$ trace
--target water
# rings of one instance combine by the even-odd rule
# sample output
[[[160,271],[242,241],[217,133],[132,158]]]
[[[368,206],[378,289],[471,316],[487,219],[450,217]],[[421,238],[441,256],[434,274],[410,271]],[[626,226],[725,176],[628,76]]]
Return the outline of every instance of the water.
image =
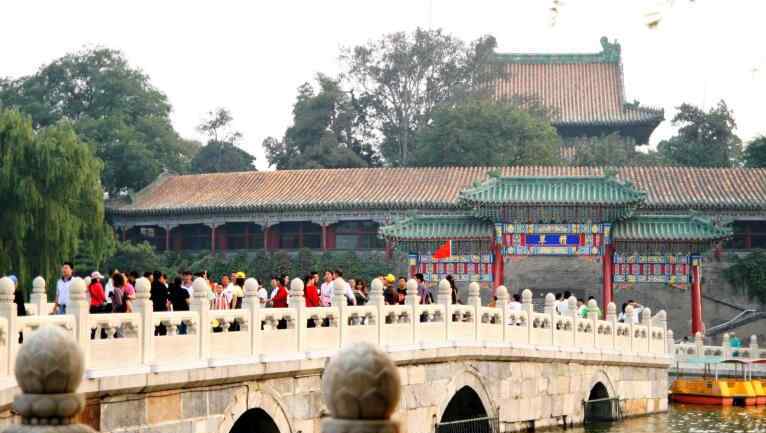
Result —
[[[746,408],[738,407],[726,407],[679,405],[673,404],[667,413],[653,415],[644,417],[630,418],[617,423],[594,424],[567,430],[567,432],[578,433],[681,433],[766,433],[766,406]]]

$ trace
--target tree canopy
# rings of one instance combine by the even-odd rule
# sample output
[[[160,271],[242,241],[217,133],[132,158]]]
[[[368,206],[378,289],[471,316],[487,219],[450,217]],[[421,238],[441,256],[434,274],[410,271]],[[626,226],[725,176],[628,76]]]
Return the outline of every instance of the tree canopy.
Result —
[[[369,123],[369,106],[367,102],[342,89],[339,80],[321,74],[317,76],[318,91],[309,83],[305,83],[298,88],[298,93],[293,110],[293,125],[288,127],[282,139],[269,137],[263,143],[269,164],[279,169],[334,168],[367,167],[381,164],[379,158],[372,146],[372,133]]]
[[[410,165],[415,133],[430,122],[432,111],[440,105],[488,90],[492,86],[483,86],[499,69],[491,67],[496,43],[495,37],[485,36],[467,44],[459,39],[440,30],[426,30],[418,28],[412,33],[398,32],[385,35],[380,39],[345,50],[342,55],[346,68],[344,76],[357,96],[369,103],[374,127],[381,138],[380,151],[389,164],[397,166]]]
[[[220,108],[209,113],[208,119],[202,122],[198,127],[199,131],[208,135],[209,140],[206,145],[198,150],[191,162],[191,171],[195,173],[211,173],[255,170],[255,157],[237,145],[242,137],[241,133],[231,128],[232,117],[228,109]]]
[[[169,117],[171,107],[166,96],[151,84],[148,76],[138,69],[130,66],[120,51],[103,48],[96,48],[64,56],[41,68],[33,75],[11,80],[0,81],[0,106],[13,107],[30,116],[34,127],[39,128],[50,126],[63,119],[69,120],[82,142],[92,145],[105,167],[101,180],[105,189],[111,193],[126,189],[139,189],[151,182],[164,169],[185,172],[197,147],[194,143],[181,139],[172,126]]]
[[[744,152],[744,163],[746,167],[759,168],[766,167],[766,136],[761,135],[749,142]]]
[[[559,150],[560,140],[555,130],[548,121],[512,104],[477,98],[472,98],[455,105],[447,105],[436,107],[433,111],[431,124],[420,128],[415,136],[416,148],[410,165],[427,166],[473,166],[514,165],[556,165],[560,163]]]
[[[605,136],[597,137],[592,137],[588,139],[578,140],[575,146],[575,157],[573,163],[576,166],[591,166],[595,167],[618,166],[652,166],[663,165],[664,161],[659,154],[655,151],[650,150],[645,153],[636,150],[634,145],[626,141],[618,133],[613,133]]]
[[[104,198],[99,178],[103,164],[94,156],[90,146],[79,141],[71,123],[64,121],[34,130],[31,118],[13,110],[0,110],[0,203],[5,204],[0,216],[0,270],[17,273],[21,280],[28,284],[34,275],[54,276],[63,261],[73,259],[79,246],[96,255],[101,260],[109,248],[112,233],[104,221]]]
[[[672,120],[673,125],[681,125],[676,135],[659,143],[658,150],[662,157],[672,165],[696,167],[730,167],[739,163],[742,151],[741,141],[734,131],[736,126],[733,114],[723,100],[714,107],[707,111],[689,104],[683,104],[678,107],[678,112]]]

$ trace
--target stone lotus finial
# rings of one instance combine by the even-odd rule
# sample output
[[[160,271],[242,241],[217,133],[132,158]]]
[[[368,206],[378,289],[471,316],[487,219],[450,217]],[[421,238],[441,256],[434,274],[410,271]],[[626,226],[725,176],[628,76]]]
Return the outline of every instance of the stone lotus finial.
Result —
[[[259,289],[259,285],[256,279],[252,278],[246,278],[243,288],[247,297],[252,297],[256,296]]]
[[[598,309],[598,305],[595,299],[590,299],[587,304],[588,310],[591,311],[596,312]]]
[[[508,289],[503,285],[501,285],[496,288],[495,292],[496,292],[497,301],[501,303],[504,302],[508,302],[510,298],[508,291]]]
[[[83,355],[74,338],[57,326],[43,325],[24,342],[17,356],[15,367],[15,376],[22,393],[16,397],[13,403],[14,410],[21,416],[22,424],[9,427],[5,431],[11,433],[53,431],[50,427],[46,428],[41,426],[56,426],[67,425],[66,429],[55,431],[70,432],[94,432],[90,427],[74,423],[75,416],[79,414],[85,405],[84,396],[76,393],[84,374],[84,360]]]
[[[201,277],[197,277],[192,284],[192,291],[193,297],[202,300],[208,300],[208,292],[210,288],[207,281]]]
[[[522,292],[522,302],[525,304],[530,304],[532,303],[533,295],[532,291],[529,289],[524,289]]]
[[[554,312],[554,307],[556,298],[555,297],[552,293],[547,293],[545,297],[544,311],[546,314],[550,314]]]
[[[369,297],[369,304],[384,304],[384,297],[383,293],[384,289],[384,284],[380,278],[374,278],[371,282],[370,286]]]
[[[633,314],[634,308],[630,305],[628,305],[625,309],[626,322],[632,323],[633,317],[634,317]]]
[[[135,289],[136,295],[136,300],[147,300],[150,298],[151,286],[150,280],[144,277],[136,279]]]
[[[570,296],[567,300],[568,307],[568,311],[571,312],[575,312],[577,309],[577,298],[574,296]]]
[[[408,295],[417,294],[418,284],[416,280],[411,278],[412,279],[407,280],[406,285],[406,294]]]
[[[758,342],[757,335],[754,334],[750,336],[750,346],[753,347],[758,347]]]
[[[613,302],[609,302],[607,306],[607,310],[606,319],[612,321],[610,320],[615,320],[617,319],[617,315],[616,310],[617,312],[616,304]]]
[[[345,298],[346,288],[347,282],[341,277],[337,277],[333,282],[333,295],[336,296],[344,296]]]
[[[650,322],[652,313],[650,308],[646,307],[644,307],[641,311],[641,320],[642,324],[645,324]]]
[[[469,284],[468,289],[468,296],[472,298],[476,297],[480,297],[480,285],[476,282],[474,281]]]
[[[86,301],[86,284],[84,280],[79,277],[73,277],[70,287],[70,301]]]
[[[305,306],[304,295],[304,285],[303,281],[299,278],[294,278],[290,283],[290,288],[289,292],[288,305],[289,307],[294,308],[302,306]]]
[[[46,293],[46,283],[43,277],[39,276],[35,278],[34,277],[32,284],[33,289],[32,292],[34,294],[42,294]]]
[[[13,281],[8,277],[2,277],[0,280],[0,303],[13,303],[14,293],[15,289]]]
[[[371,343],[356,343],[341,350],[330,361],[324,371],[322,381],[322,396],[331,416],[322,420],[322,432],[327,433],[398,433],[398,424],[390,420],[397,407],[401,392],[400,378],[398,369],[388,356]]]
[[[658,323],[663,324],[667,321],[667,314],[665,310],[661,310],[655,315],[655,319]]]
[[[438,286],[438,290],[439,294],[443,294],[450,295],[452,291],[450,283],[447,279],[443,279],[439,281]]]

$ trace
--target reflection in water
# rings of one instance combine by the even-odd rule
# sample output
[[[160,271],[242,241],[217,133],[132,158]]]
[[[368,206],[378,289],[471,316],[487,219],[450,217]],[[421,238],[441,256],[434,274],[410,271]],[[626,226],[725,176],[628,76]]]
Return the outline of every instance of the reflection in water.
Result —
[[[736,407],[728,407],[677,405],[672,405],[668,413],[627,419],[620,422],[604,424],[594,424],[583,427],[567,430],[573,433],[631,433],[635,432],[658,433],[766,433],[766,406],[748,408]]]

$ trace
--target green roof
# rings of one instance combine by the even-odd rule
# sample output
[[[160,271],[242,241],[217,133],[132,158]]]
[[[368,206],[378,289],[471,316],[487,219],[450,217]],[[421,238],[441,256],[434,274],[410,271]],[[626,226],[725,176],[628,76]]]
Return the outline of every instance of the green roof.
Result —
[[[641,215],[620,222],[614,226],[612,233],[613,238],[617,241],[675,241],[679,242],[696,241],[711,241],[723,239],[732,235],[732,230],[729,228],[717,226],[710,220],[699,216],[681,215]]]
[[[599,206],[628,206],[636,207],[644,201],[646,194],[633,188],[629,182],[620,182],[611,176],[578,176],[532,177],[525,176],[511,177],[491,177],[485,181],[473,187],[461,191],[459,195],[459,201],[472,206],[481,205],[487,206],[574,205]]]
[[[499,63],[532,64],[581,64],[608,63],[619,64],[621,59],[621,48],[618,42],[610,43],[607,37],[603,36],[600,40],[602,51],[597,53],[546,53],[542,54],[534,53],[495,53],[495,61]]]
[[[469,216],[445,216],[441,217],[423,216],[417,216],[404,219],[397,222],[380,228],[380,233],[384,238],[392,240],[419,240],[417,241],[448,239],[453,240],[462,240],[491,239],[494,233],[494,225],[489,222]]]

